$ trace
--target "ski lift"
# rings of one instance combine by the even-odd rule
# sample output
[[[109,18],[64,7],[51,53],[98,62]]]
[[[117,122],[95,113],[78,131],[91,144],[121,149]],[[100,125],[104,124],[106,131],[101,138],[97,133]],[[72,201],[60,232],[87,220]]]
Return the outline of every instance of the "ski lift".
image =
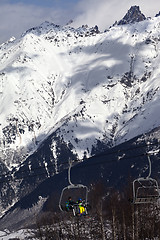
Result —
[[[68,175],[68,179],[69,185],[63,188],[63,189],[60,196],[59,205],[59,209],[62,211],[66,211],[66,200],[68,200],[68,197],[71,197],[73,202],[72,207],[69,212],[71,212],[72,211],[74,216],[78,215],[79,213],[79,205],[77,201],[80,196],[82,200],[83,198],[82,205],[83,206],[85,215],[89,213],[87,212],[88,198],[88,190],[87,186],[86,186],[82,184],[73,184],[71,181],[71,173],[70,175],[72,165],[72,161],[69,161]]]
[[[150,177],[151,175],[151,162],[150,157],[147,153],[147,156],[149,164],[149,172],[147,177],[142,177],[134,180],[133,183],[133,203],[135,204],[139,204],[152,203],[157,202],[157,201],[160,197],[160,190],[158,184],[156,180]]]

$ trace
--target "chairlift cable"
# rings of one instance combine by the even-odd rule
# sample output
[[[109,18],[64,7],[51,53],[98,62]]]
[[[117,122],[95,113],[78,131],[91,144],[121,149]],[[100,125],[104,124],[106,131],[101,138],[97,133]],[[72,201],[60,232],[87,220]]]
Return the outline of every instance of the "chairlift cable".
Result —
[[[80,168],[89,167],[93,165],[93,166],[95,165],[104,164],[108,164],[113,162],[117,162],[117,159],[113,160],[105,160],[94,163],[90,163],[85,166],[82,166],[80,165],[76,167]],[[123,158],[120,160],[119,161],[119,162],[124,160],[136,158],[140,157],[145,156],[145,154],[142,154],[138,155],[129,157]],[[12,177],[12,174],[5,174],[7,175],[3,174],[5,175],[0,175],[1,178],[1,176],[7,178]],[[21,178],[17,178],[19,177],[15,176],[14,179],[19,179],[17,180],[21,179],[29,177],[28,178],[31,176],[34,176],[32,175],[28,175]],[[39,169],[46,169],[46,167],[44,166],[42,167],[36,168],[32,169],[32,171],[36,169],[36,170]],[[47,168],[54,167],[54,166],[52,163],[51,165],[47,165]],[[60,166],[65,165],[69,162],[65,162],[60,164],[62,165]],[[18,172],[18,174],[22,174],[20,173],[27,172],[25,171],[27,170]],[[36,176],[37,176],[41,175],[41,172],[40,174],[36,174]],[[80,163],[79,164],[83,162],[76,161]],[[0,181],[1,184],[4,181]],[[44,173],[45,175],[46,173],[46,172]],[[42,174],[42,176],[43,174],[42,172]]]
[[[127,149],[123,149],[109,152],[105,153],[104,152],[102,153],[97,154],[88,158],[87,158],[78,159],[71,162],[77,163],[75,162],[80,163],[83,161],[88,159],[95,158],[103,156],[108,156],[114,154],[118,153],[116,154],[118,154],[122,152],[126,152],[130,150],[140,149],[145,147],[148,146],[156,146],[158,145],[159,147],[159,143],[151,143],[153,144],[138,145],[140,146],[132,147]],[[44,166],[40,166],[38,167],[32,168],[31,171],[37,170],[38,169],[45,168]],[[60,163],[60,167],[62,165],[68,164],[68,161],[67,161]],[[19,173],[26,172],[26,168],[25,170],[22,170],[17,173]],[[51,166],[55,166],[52,164],[48,165],[47,164],[47,168]],[[1,177],[5,176],[8,174],[3,174],[1,175],[0,176]],[[10,176],[10,174],[12,173],[8,172]],[[117,161],[116,159],[115,161]]]
[[[91,159],[93,158],[97,158],[103,156],[108,156],[114,154],[119,154],[121,152],[132,150],[144,148],[144,147],[149,146],[149,145],[141,145],[139,146],[138,146],[130,148],[124,150],[124,149],[116,151],[114,151],[107,153],[102,153],[92,156],[88,158],[84,159],[73,160],[73,163],[81,163],[85,160]],[[107,164],[113,162],[117,162],[117,161],[117,159],[113,160],[108,160],[99,161],[96,163],[92,163],[88,164],[85,166],[77,166],[80,167],[87,167],[91,165]],[[139,155],[127,157],[124,157],[120,160],[118,160],[119,161],[141,157],[146,155],[148,154],[141,154]],[[7,172],[9,173],[0,175],[0,177],[4,177],[6,178],[11,177],[13,173]],[[32,171],[40,169],[46,169],[46,167],[44,166],[38,166],[40,167],[33,168],[29,171]],[[60,167],[65,165],[69,163],[66,160],[65,162],[61,162],[59,166]],[[47,168],[54,167],[54,164],[49,164],[48,166],[47,164]],[[22,171],[17,172],[17,174],[22,174],[20,173],[26,172],[26,168],[25,170],[20,170]],[[151,147],[152,146],[157,146],[157,142],[156,144],[150,144]],[[4,181],[0,181],[1,184]],[[28,177],[32,176],[33,175],[29,175]],[[40,175],[42,174],[38,174],[36,176]],[[24,177],[20,178],[23,179],[23,178]],[[44,174],[46,174],[45,172]]]

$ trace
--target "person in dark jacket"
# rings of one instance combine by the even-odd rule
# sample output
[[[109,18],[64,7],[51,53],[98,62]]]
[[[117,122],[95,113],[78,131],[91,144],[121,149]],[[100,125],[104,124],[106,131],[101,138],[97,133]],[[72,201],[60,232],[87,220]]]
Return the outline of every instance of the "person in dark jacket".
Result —
[[[66,211],[72,210],[75,203],[74,202],[70,196],[66,202],[66,203],[65,207],[66,205]]]

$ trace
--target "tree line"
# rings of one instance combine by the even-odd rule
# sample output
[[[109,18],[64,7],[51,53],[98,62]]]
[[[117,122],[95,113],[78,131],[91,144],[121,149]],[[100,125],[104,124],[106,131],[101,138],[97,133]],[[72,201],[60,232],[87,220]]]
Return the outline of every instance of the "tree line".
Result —
[[[151,240],[160,239],[160,203],[157,202],[148,204],[133,204],[130,200],[132,194],[130,186],[122,190],[107,189],[104,184],[100,183],[91,186],[89,194],[89,203],[91,207],[87,216],[74,217],[71,211],[70,213],[63,212],[56,212],[48,211],[43,213],[37,218],[35,236],[36,239],[45,240]]]

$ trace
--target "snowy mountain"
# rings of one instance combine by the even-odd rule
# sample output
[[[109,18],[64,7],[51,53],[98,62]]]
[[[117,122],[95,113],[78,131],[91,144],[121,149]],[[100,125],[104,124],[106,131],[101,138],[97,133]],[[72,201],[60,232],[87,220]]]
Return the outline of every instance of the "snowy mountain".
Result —
[[[138,18],[138,22],[130,19],[136,19],[134,13],[132,18],[130,14],[129,23],[135,24],[118,24],[101,34],[96,26],[90,29],[87,25],[76,29],[66,26],[61,26],[46,22],[25,32],[18,40],[13,38],[0,46],[0,137],[1,201],[1,210],[2,214],[24,196],[32,191],[47,178],[59,173],[66,167],[62,163],[67,162],[69,158],[80,161],[108,149],[128,141],[142,134],[147,133],[160,126],[160,113],[159,109],[160,93],[160,72],[159,68],[160,62],[160,17],[158,16],[152,19]],[[141,11],[136,7],[136,14]]]

